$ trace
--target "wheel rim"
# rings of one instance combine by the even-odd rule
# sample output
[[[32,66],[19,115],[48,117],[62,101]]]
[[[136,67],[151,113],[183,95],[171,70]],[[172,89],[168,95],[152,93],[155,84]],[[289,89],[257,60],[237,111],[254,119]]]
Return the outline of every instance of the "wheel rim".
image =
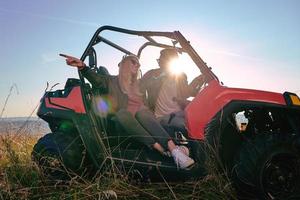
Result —
[[[262,190],[264,194],[270,197],[282,197],[287,196],[294,193],[296,189],[298,184],[299,168],[299,161],[297,156],[293,154],[289,153],[280,153],[272,156],[265,164],[262,170],[261,178],[260,182]]]

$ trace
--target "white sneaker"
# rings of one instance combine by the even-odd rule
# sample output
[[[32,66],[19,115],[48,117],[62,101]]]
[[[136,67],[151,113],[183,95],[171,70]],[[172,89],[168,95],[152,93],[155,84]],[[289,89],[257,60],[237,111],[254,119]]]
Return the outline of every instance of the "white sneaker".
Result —
[[[188,168],[189,167],[195,163],[193,159],[189,157],[182,152],[179,147],[175,147],[177,148],[173,149],[171,153],[177,166],[178,167],[182,169]]]
[[[189,156],[189,152],[190,153],[188,148],[185,146],[183,145],[178,146],[178,148],[187,156]]]

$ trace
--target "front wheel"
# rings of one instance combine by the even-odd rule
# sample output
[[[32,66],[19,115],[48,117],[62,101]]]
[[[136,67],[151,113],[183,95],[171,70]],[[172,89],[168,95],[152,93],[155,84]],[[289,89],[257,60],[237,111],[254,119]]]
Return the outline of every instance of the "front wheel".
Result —
[[[238,188],[242,191],[247,191],[253,194],[257,194],[259,198],[270,199],[285,199],[296,196],[299,191],[300,160],[299,151],[296,145],[295,139],[286,134],[276,134],[269,133],[258,135],[254,138],[246,141],[242,144],[239,154],[235,160],[235,164],[233,168],[234,175],[239,183]],[[251,188],[253,191],[245,190],[244,185],[247,189]]]
[[[74,175],[82,172],[84,156],[84,148],[81,139],[78,135],[60,132],[55,132],[47,134],[38,140],[33,149],[32,156],[33,159],[39,166],[45,174],[53,179],[62,180],[68,179]]]

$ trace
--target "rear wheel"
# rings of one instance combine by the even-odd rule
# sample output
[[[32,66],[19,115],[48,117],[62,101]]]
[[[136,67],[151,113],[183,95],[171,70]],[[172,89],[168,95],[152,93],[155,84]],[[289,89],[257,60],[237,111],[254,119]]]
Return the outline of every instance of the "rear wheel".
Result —
[[[47,134],[38,140],[33,149],[32,155],[33,159],[40,167],[46,175],[54,179],[62,180],[67,179],[75,175],[83,172],[84,148],[80,138],[78,135],[72,135],[68,133],[56,132]]]
[[[286,199],[295,195],[298,193],[300,169],[300,159],[299,152],[295,144],[295,140],[286,134],[268,134],[259,135],[252,139],[245,141],[242,145],[238,156],[235,161],[235,165],[233,169],[234,174],[240,184],[237,187],[243,191],[248,191],[244,188],[250,188],[254,190],[248,192],[258,194],[260,198],[271,199]]]

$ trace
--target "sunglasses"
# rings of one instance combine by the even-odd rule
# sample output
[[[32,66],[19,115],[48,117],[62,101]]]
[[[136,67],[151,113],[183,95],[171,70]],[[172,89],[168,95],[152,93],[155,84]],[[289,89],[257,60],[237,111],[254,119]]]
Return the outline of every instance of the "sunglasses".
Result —
[[[129,59],[130,61],[133,65],[137,65],[140,66],[140,64],[136,59],[132,58],[133,59]]]

